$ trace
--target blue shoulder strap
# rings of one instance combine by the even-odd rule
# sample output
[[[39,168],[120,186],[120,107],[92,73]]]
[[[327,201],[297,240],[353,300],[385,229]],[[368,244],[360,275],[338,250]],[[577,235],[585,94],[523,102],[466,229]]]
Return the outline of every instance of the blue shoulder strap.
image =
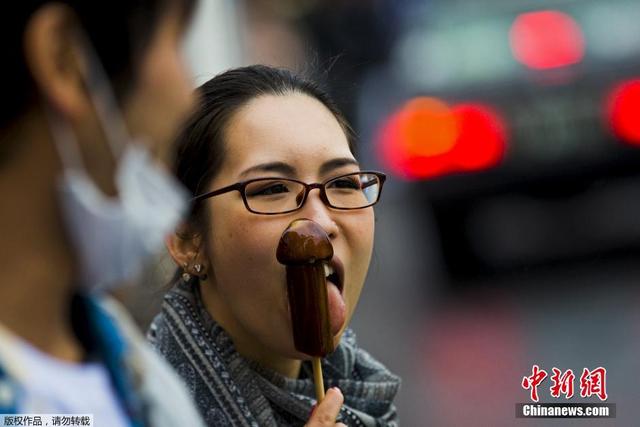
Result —
[[[131,370],[126,366],[127,344],[120,333],[114,320],[92,297],[81,297],[86,306],[87,318],[90,330],[95,338],[96,348],[101,360],[105,365],[110,375],[111,380],[125,411],[131,422],[131,427],[142,427],[147,425],[147,413],[144,401],[137,391]]]

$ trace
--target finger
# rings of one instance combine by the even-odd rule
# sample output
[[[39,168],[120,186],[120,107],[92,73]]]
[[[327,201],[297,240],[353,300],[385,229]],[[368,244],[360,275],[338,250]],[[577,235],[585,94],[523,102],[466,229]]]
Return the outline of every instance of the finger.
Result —
[[[311,416],[305,427],[335,427],[336,425],[335,421],[340,411],[340,409],[343,403],[343,396],[340,390],[334,387],[328,390],[324,399],[321,403],[317,405]]]

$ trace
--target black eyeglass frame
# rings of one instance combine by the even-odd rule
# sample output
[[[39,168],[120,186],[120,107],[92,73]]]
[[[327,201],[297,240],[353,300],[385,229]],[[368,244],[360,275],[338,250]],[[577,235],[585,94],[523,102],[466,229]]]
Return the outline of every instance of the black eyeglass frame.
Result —
[[[242,197],[244,205],[249,212],[261,215],[277,215],[289,213],[299,210],[303,207],[310,191],[317,188],[320,192],[320,197],[324,204],[332,209],[343,210],[354,210],[363,209],[375,205],[380,199],[384,183],[387,177],[384,173],[376,171],[358,171],[333,177],[321,183],[314,183],[308,184],[302,181],[290,178],[276,177],[262,177],[240,182],[203,194],[194,197],[191,201],[194,205],[206,199],[233,191],[238,191]],[[286,211],[278,212],[261,212],[251,209],[247,200],[245,191],[246,186],[254,182],[266,180],[282,180],[294,182],[304,186],[304,193],[298,207]],[[365,206],[353,208],[338,207],[331,204],[326,194],[326,185],[335,180],[349,176],[367,174],[375,175],[378,179],[380,188],[379,188],[376,200]],[[377,181],[372,181],[369,185],[373,185]]]

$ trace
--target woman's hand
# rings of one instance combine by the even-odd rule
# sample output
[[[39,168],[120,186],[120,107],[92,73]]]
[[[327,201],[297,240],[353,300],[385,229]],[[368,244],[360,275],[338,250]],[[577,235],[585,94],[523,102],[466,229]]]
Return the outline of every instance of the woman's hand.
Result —
[[[315,407],[311,414],[310,418],[305,426],[308,427],[346,427],[346,425],[342,423],[336,423],[335,421],[338,415],[344,399],[342,393],[338,388],[334,387],[329,389],[321,403]]]

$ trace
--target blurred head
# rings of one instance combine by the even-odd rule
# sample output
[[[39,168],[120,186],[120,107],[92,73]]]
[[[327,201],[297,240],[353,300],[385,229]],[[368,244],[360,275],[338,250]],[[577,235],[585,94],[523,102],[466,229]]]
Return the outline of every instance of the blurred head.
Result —
[[[187,222],[177,235],[168,239],[169,250],[179,267],[206,279],[199,282],[206,308],[232,337],[238,350],[248,357],[261,360],[268,357],[306,358],[294,348],[286,291],[285,267],[276,261],[276,250],[282,233],[294,219],[307,218],[316,222],[329,234],[334,250],[334,260],[344,267],[341,301],[344,306],[344,320],[335,337],[337,343],[356,306],[366,275],[372,251],[374,228],[373,207],[356,210],[336,210],[324,205],[317,190],[313,190],[299,211],[275,215],[261,215],[248,211],[238,190],[205,199],[195,205]],[[261,66],[252,66],[229,71],[214,78],[199,88],[201,105],[177,140],[175,170],[178,177],[194,196],[250,179],[266,177],[292,178],[308,183],[321,183],[334,177],[361,170],[354,156],[352,131],[332,101],[317,85],[287,71]],[[194,264],[201,264],[205,270],[194,272]]]
[[[187,72],[180,55],[180,43],[195,0],[75,0],[47,1],[28,0],[16,3],[4,13],[0,33],[5,47],[2,70],[6,82],[0,114],[0,186],[5,197],[16,201],[0,213],[0,226],[10,249],[1,258],[15,275],[20,268],[19,259],[39,259],[39,268],[32,273],[33,285],[47,284],[54,292],[71,287],[115,286],[134,277],[146,257],[161,247],[163,237],[180,214],[180,188],[151,157],[161,155],[193,107],[193,93]],[[150,199],[166,200],[169,193],[177,203],[152,205]],[[15,232],[17,224],[26,225],[30,234]]]
[[[116,161],[104,138],[105,125],[97,119],[90,95],[88,81],[95,79],[88,53],[97,59],[115,93],[119,110],[131,135],[144,138],[153,144],[153,150],[160,150],[161,144],[170,141],[193,104],[188,75],[179,54],[179,42],[196,0],[133,0],[99,1],[65,0],[57,2],[32,0],[17,3],[5,12],[0,32],[6,48],[3,59],[3,74],[10,83],[4,90],[0,118],[2,145],[0,149],[0,167],[14,158],[16,151],[25,145],[24,141],[18,142],[16,128],[32,126],[38,120],[46,125],[45,108],[54,111],[57,117],[70,127],[77,141],[88,172],[100,187],[108,193],[114,193],[113,177]]]

